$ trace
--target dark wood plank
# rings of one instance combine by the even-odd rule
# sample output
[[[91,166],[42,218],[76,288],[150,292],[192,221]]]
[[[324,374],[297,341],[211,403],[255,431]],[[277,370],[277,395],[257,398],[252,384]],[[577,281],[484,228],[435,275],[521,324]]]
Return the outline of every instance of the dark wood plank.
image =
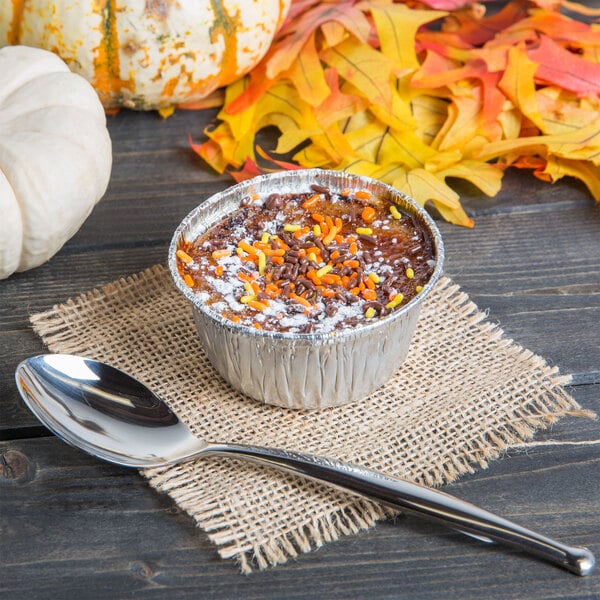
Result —
[[[174,507],[167,496],[152,491],[135,471],[123,469],[95,460],[53,438],[21,440],[0,444],[0,454],[14,466],[17,452],[30,467],[0,479],[0,505],[5,526],[0,541],[3,564],[1,589],[8,598],[23,594],[28,598],[115,598],[138,593],[149,598],[365,598],[369,597],[419,599],[442,597],[449,600],[469,598],[506,599],[508,590],[518,590],[521,598],[594,599],[600,594],[600,575],[580,578],[511,550],[491,547],[415,517],[400,517],[363,534],[338,541],[283,566],[246,577],[239,575],[233,562],[220,560],[205,534],[195,528],[191,520]],[[452,493],[569,543],[584,544],[600,553],[600,502],[597,494],[600,470],[600,451],[590,453],[588,446],[545,446],[511,451],[505,458],[447,488]],[[539,438],[573,442],[587,440],[597,432],[597,422],[566,419]],[[598,386],[578,386],[577,398],[600,409]],[[568,481],[568,489],[557,484]]]
[[[0,481],[0,555],[3,565],[0,578],[0,598],[108,598],[136,596],[147,598],[313,598],[504,599],[508,598],[594,600],[600,598],[600,574],[583,579],[511,551],[483,547],[480,543],[414,518],[402,517],[356,537],[346,538],[268,572],[242,577],[232,563],[219,559],[212,544],[167,498],[152,491],[136,473],[98,462],[48,435],[21,403],[13,382],[13,371],[20,359],[44,350],[29,326],[27,316],[90,289],[164,261],[171,233],[181,218],[206,197],[230,184],[228,177],[211,173],[188,148],[188,134],[198,137],[215,112],[179,112],[165,122],[156,115],[125,112],[109,119],[115,159],[108,193],[75,237],[47,265],[0,282],[0,434],[4,476]],[[476,218],[476,228],[467,230],[440,223],[447,248],[446,272],[514,339],[558,365],[563,373],[575,373],[574,396],[586,407],[600,412],[600,237],[600,210],[580,184],[566,179],[553,186],[534,180],[529,173],[507,173],[502,193],[492,200],[459,183],[463,202]],[[600,445],[539,446],[510,452],[503,459],[449,487],[451,492],[569,543],[588,544],[600,556]],[[600,439],[599,421],[565,418],[535,439],[580,442]],[[21,456],[26,456],[33,469],[13,478]]]

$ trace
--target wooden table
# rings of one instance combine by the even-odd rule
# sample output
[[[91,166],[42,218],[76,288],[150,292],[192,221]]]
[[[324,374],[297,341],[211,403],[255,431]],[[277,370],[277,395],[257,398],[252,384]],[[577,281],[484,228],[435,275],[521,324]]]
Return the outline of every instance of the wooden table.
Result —
[[[187,212],[211,194],[230,184],[229,177],[212,174],[188,148],[188,133],[199,139],[204,125],[214,116],[214,112],[178,112],[166,121],[157,115],[122,112],[108,121],[114,147],[114,165],[109,191],[79,232],[48,264],[0,283],[0,598],[245,598],[315,598],[508,599],[600,599],[600,569],[585,579],[507,549],[487,546],[436,525],[408,517],[383,523],[366,533],[339,541],[269,571],[242,576],[234,563],[221,560],[203,532],[165,496],[151,489],[137,472],[98,461],[61,442],[40,425],[20,401],[13,380],[14,369],[21,359],[45,349],[28,324],[28,316],[87,290],[164,261],[172,231]],[[585,407],[600,412],[600,208],[576,181],[565,181],[553,186],[536,181],[529,172],[507,173],[501,194],[492,201],[465,187],[459,192],[477,224],[472,231],[440,222],[447,253],[446,271],[507,334],[574,377],[570,393]],[[567,543],[587,546],[600,555],[600,422],[567,417],[535,439],[562,442],[511,451],[486,469],[447,487],[450,492]]]

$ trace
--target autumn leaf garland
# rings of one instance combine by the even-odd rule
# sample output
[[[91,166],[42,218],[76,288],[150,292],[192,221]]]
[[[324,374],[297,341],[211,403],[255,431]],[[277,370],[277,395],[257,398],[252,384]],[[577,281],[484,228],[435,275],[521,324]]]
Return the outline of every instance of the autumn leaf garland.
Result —
[[[538,178],[553,182],[568,174],[583,181],[596,201],[600,199],[600,28],[560,14],[558,1],[509,2],[498,13],[487,16],[481,4],[467,4],[461,0],[432,0],[418,4],[387,1],[331,1],[299,0],[293,3],[290,15],[264,59],[248,76],[227,87],[217,122],[205,130],[206,141],[191,146],[217,172],[229,171],[237,181],[271,170],[318,167],[343,170],[383,180],[417,199],[422,205],[430,199],[447,221],[471,227],[472,223],[447,179],[465,179],[491,197],[499,192],[504,170],[510,166],[532,169]],[[270,155],[256,143],[258,133],[270,125],[278,129],[277,147]],[[563,2],[571,11],[579,9],[577,3]],[[277,156],[292,154],[291,161],[278,160]],[[594,10],[580,8],[589,15]]]

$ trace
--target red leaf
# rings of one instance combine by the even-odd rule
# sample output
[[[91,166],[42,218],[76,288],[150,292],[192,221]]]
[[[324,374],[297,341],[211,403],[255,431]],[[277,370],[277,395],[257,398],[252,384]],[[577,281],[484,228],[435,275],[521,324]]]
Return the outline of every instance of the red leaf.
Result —
[[[536,81],[546,84],[551,84],[576,93],[580,96],[592,95],[600,93],[600,65],[583,59],[563,48],[546,36],[542,34],[538,47],[528,51],[529,58],[539,64],[535,77]]]
[[[316,5],[308,11],[300,15],[291,23],[288,18],[289,28],[281,30],[278,38],[272,46],[265,60],[267,77],[272,79],[289,68],[297,57],[307,40],[322,24],[332,21],[338,22],[361,41],[366,42],[371,28],[370,24],[361,10],[355,7],[355,0],[346,0],[336,3],[330,3],[324,2]]]
[[[478,17],[477,13],[467,10],[461,11],[452,15],[445,20],[442,29],[443,33],[452,33],[463,42],[473,46],[480,46],[491,40],[499,33],[509,26],[523,18],[528,14],[524,2],[509,2],[500,12],[488,17]]]
[[[228,172],[237,183],[241,182],[259,175],[264,174],[257,165],[251,158],[247,157],[242,169],[236,171],[230,170]]]

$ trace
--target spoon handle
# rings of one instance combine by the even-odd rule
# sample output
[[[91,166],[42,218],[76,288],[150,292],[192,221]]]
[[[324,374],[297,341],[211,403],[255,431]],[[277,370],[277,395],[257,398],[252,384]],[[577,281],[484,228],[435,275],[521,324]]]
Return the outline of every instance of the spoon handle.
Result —
[[[464,533],[489,542],[495,542],[516,548],[553,563],[581,576],[591,573],[595,565],[594,555],[586,548],[568,546],[536,533],[494,514],[446,493],[407,481],[397,479],[358,465],[313,455],[270,448],[231,444],[209,444],[201,454],[232,456],[269,466],[324,483],[330,486],[368,498],[392,507],[411,511],[444,523]]]

